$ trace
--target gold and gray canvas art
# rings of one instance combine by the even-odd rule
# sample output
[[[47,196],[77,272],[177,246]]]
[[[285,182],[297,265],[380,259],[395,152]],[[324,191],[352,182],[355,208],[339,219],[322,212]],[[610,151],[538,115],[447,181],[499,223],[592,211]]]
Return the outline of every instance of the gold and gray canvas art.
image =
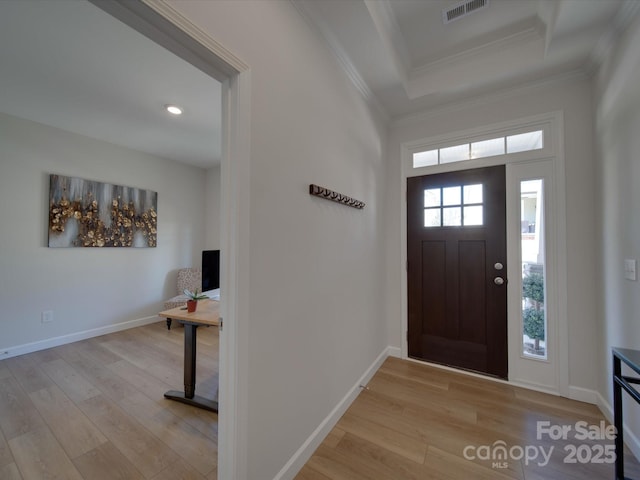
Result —
[[[50,174],[50,185],[48,227],[48,247],[157,247],[157,192],[131,187],[115,185],[73,177]]]

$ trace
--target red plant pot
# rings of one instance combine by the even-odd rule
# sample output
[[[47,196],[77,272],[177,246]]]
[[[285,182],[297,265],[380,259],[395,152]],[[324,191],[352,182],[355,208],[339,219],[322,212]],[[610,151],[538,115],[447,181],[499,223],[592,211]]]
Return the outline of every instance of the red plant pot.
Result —
[[[192,313],[196,311],[197,303],[199,303],[195,300],[188,300],[187,303],[187,311],[188,313]]]

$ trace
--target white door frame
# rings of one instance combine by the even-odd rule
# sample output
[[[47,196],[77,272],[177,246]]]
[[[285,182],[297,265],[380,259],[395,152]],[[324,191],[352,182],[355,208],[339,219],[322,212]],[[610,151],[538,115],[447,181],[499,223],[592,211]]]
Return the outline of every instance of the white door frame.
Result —
[[[408,360],[408,348],[407,335],[408,325],[407,298],[408,292],[406,268],[407,260],[407,222],[406,181],[409,177],[506,164],[508,180],[510,166],[531,162],[553,160],[555,226],[553,234],[556,239],[552,247],[555,251],[556,266],[554,270],[557,293],[557,304],[555,308],[557,315],[557,343],[559,347],[554,358],[555,380],[554,385],[537,385],[534,381],[528,382],[526,378],[517,378],[512,380],[512,367],[523,361],[536,361],[523,358],[512,345],[511,335],[509,339],[509,383],[570,397],[569,376],[567,302],[566,223],[565,177],[563,113],[559,111],[488,125],[477,128],[404,143],[401,144],[401,240],[401,357]],[[506,132],[522,129],[529,130],[534,126],[544,129],[544,149],[419,168],[413,168],[413,153],[488,138],[495,138]],[[521,327],[509,317],[508,325],[510,332]],[[510,264],[509,270],[513,276],[514,266]],[[507,205],[515,200],[507,198]],[[508,256],[513,247],[508,245]],[[508,221],[507,230],[511,227]]]
[[[248,387],[248,357],[247,353],[249,313],[248,309],[249,283],[249,207],[250,123],[251,76],[249,66],[163,0],[88,0],[222,83],[222,138],[221,189],[222,205],[220,219],[222,261],[221,268],[221,316],[224,321],[220,333],[219,392],[218,478],[240,480],[247,477],[247,433],[246,416],[237,413],[247,411]]]

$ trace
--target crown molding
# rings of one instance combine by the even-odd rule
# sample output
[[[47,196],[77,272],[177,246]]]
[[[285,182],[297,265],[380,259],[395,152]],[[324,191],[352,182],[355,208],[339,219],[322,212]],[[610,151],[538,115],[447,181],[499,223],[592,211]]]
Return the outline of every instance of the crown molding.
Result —
[[[165,0],[141,0],[137,1],[121,0],[88,0],[93,4],[134,29],[201,70],[221,82],[230,76],[248,70],[249,66],[174,8]],[[174,33],[170,35],[166,32],[173,30]]]
[[[188,34],[195,40],[217,56],[234,69],[238,73],[249,69],[249,66],[238,57],[214,39],[202,29],[192,22],[173,7],[165,0],[140,0],[146,5]]]
[[[375,109],[378,114],[381,115],[385,123],[389,122],[390,118],[389,114],[379,101],[371,89],[362,77],[350,58],[323,19],[310,10],[306,4],[308,0],[290,0],[290,2],[295,8],[313,32],[320,36],[326,46],[341,69],[357,90],[368,104]]]

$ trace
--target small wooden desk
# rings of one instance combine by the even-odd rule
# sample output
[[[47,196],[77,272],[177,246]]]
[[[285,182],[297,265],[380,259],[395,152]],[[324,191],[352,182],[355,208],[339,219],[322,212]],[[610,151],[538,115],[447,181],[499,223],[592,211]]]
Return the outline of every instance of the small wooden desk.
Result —
[[[197,328],[202,325],[219,326],[219,302],[214,300],[200,300],[195,312],[189,313],[182,306],[160,312],[158,316],[170,319],[175,319],[184,325],[184,392],[172,390],[165,393],[163,397],[218,413],[218,402],[200,396],[195,395],[196,377],[196,350]]]

